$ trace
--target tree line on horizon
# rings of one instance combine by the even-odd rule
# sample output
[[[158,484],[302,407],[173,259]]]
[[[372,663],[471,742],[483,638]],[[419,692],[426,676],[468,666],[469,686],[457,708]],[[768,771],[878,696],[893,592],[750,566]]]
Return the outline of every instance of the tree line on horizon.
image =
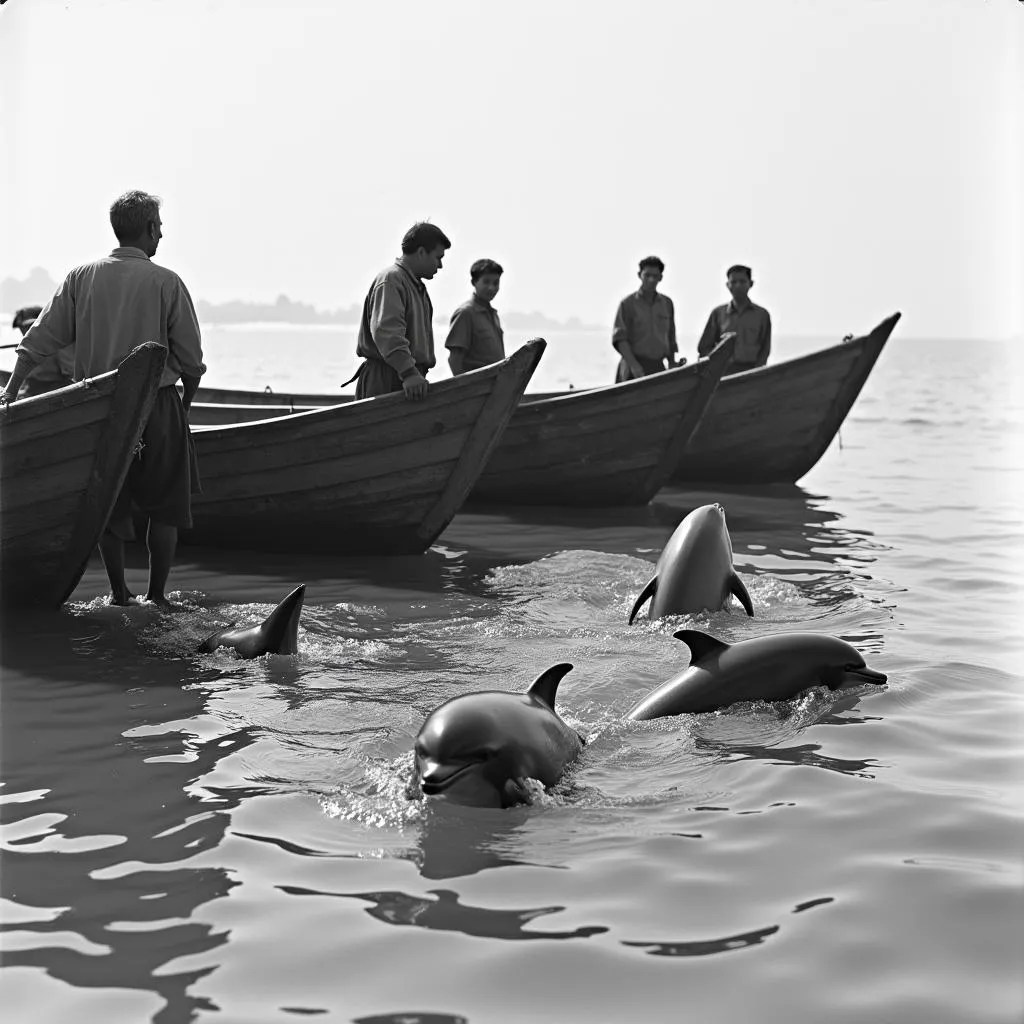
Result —
[[[196,309],[200,322],[210,324],[268,323],[356,325],[362,314],[361,304],[325,311],[318,310],[311,304],[294,300],[281,293],[273,303],[232,300],[221,303],[212,303],[203,299],[196,300]],[[0,311],[13,314],[16,309],[33,304],[45,305],[58,286],[45,269],[36,266],[23,281],[9,276],[0,282]],[[574,315],[563,322],[553,319],[538,311],[527,312],[501,311],[501,319],[505,328],[515,330],[580,330],[595,329]]]

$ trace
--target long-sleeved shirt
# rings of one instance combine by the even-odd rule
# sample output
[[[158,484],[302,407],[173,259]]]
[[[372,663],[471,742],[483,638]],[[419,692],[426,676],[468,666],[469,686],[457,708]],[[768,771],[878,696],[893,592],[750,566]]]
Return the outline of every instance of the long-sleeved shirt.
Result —
[[[677,352],[674,307],[671,298],[656,292],[652,303],[647,300],[640,290],[621,300],[616,314],[612,338],[613,347],[618,349],[621,342],[627,342],[635,356],[656,360],[665,359]]]
[[[432,325],[433,308],[427,291],[421,280],[408,269],[400,257],[396,263],[377,275],[365,299],[357,343],[357,353],[359,357],[384,361],[400,374],[419,364],[428,368],[435,366],[434,343]]]
[[[458,349],[464,351],[463,372],[492,364],[505,358],[503,331],[498,315],[491,304],[474,295],[453,312],[445,345],[450,350]]]
[[[74,343],[74,374],[76,381],[112,370],[138,345],[153,340],[169,350],[160,386],[172,385],[183,375],[200,378],[205,371],[198,320],[189,293],[177,273],[153,263],[142,250],[132,247],[116,247],[109,256],[72,270],[26,334],[16,351],[37,363]]]
[[[767,310],[751,302],[742,310],[738,310],[734,302],[730,302],[713,309],[698,344],[698,356],[706,356],[717,346],[723,333],[735,332],[736,338],[734,351],[730,365],[748,368],[766,365],[771,347],[771,320]]]

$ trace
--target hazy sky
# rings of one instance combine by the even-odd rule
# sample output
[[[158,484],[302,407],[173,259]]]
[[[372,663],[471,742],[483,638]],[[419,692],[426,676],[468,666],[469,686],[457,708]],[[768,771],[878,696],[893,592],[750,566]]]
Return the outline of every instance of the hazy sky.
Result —
[[[413,220],[428,216],[446,231],[455,243],[430,291],[441,314],[466,296],[470,262],[489,255],[507,268],[497,307],[610,323],[618,299],[634,287],[637,259],[654,252],[668,263],[663,289],[676,300],[680,335],[699,330],[732,262],[753,263],[756,298],[770,308],[778,332],[836,335],[865,329],[900,308],[908,336],[999,337],[1021,334],[1024,110],[1024,3],[1014,0],[512,0],[503,3],[325,0],[10,0],[0,8],[0,120],[4,185],[0,206],[0,278],[43,265],[56,277],[114,245],[106,217],[110,200],[130,187],[161,194],[166,235],[157,259],[181,273],[195,298],[272,300],[281,292],[329,308],[361,301],[372,276],[398,254],[400,237]]]

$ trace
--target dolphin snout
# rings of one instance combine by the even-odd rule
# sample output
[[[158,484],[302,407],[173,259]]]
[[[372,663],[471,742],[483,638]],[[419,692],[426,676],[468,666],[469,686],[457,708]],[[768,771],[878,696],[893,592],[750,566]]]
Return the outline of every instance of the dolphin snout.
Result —
[[[847,674],[855,677],[861,681],[878,685],[884,684],[887,680],[887,675],[883,673],[873,670],[866,666],[859,668],[846,669]]]
[[[472,762],[460,764],[447,764],[430,760],[421,760],[419,767],[420,784],[423,794],[430,795],[442,792],[467,771],[474,767],[479,762]]]

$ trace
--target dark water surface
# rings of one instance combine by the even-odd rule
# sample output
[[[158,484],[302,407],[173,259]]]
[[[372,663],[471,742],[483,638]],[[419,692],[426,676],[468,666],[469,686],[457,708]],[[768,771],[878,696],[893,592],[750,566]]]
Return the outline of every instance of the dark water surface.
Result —
[[[6,618],[2,640],[2,1010],[5,1022],[383,1021],[746,1021],[1010,1024],[1024,1015],[1022,880],[1022,640],[1019,575],[1024,534],[1020,358],[994,343],[969,362],[964,347],[893,341],[835,444],[800,487],[747,491],[667,491],[642,510],[464,512],[424,558],[347,560],[183,549],[172,581],[185,612],[106,608],[98,562],[61,614]],[[577,769],[530,808],[492,811],[410,803],[404,796],[412,740],[426,712],[469,688],[521,688],[557,661],[575,664],[560,688],[560,712],[590,739]],[[671,633],[689,624],[733,641],[780,629],[826,630],[852,641],[890,684],[841,696],[813,690],[791,702],[626,725],[620,717],[642,694],[686,664],[687,652]],[[739,569],[755,601],[754,621],[739,610],[626,626],[629,609],[669,533],[689,508],[716,499],[725,505]],[[221,622],[259,616],[299,581],[308,585],[298,657],[239,662],[229,651],[196,657],[194,645]]]

